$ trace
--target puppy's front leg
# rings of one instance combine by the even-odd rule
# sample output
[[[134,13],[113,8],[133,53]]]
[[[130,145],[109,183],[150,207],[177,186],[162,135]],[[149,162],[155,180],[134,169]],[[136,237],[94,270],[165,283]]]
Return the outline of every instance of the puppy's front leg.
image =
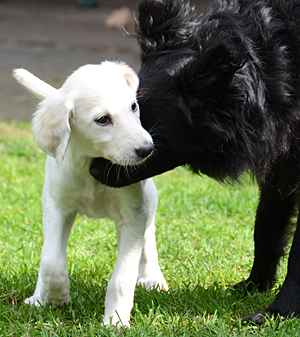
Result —
[[[111,278],[108,284],[105,302],[105,306],[104,325],[117,325],[129,327],[130,313],[133,303],[135,286],[138,274],[138,267],[144,241],[145,221],[138,221],[135,219],[136,224],[130,223],[121,223],[117,224],[118,238],[118,258]]]
[[[151,224],[147,228],[145,232],[144,244],[140,261],[139,266],[139,275],[138,284],[142,285],[147,289],[153,288],[157,288],[163,290],[168,291],[168,285],[161,271],[158,261],[158,255],[156,245],[155,235],[155,231],[154,218]]]
[[[38,306],[50,303],[54,305],[69,304],[69,281],[68,272],[66,266],[66,249],[69,236],[76,214],[75,212],[68,214],[59,209],[55,201],[48,196],[44,196],[44,212],[43,216],[44,230],[44,243],[42,251],[40,268],[37,285],[33,295],[25,300],[25,303]]]

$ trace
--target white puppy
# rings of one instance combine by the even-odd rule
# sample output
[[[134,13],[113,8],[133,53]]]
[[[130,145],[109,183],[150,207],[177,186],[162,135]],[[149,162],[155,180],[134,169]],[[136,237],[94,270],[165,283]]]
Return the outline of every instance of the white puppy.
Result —
[[[166,291],[168,287],[160,268],[156,249],[154,219],[157,205],[157,192],[151,178],[128,187],[113,189],[99,183],[88,172],[94,157],[103,157],[117,164],[124,165],[133,165],[141,163],[150,155],[153,149],[152,137],[140,126],[139,109],[136,99],[138,79],[134,71],[125,64],[109,62],[104,62],[99,65],[87,65],[80,68],[69,77],[61,88],[57,90],[23,69],[14,70],[13,76],[30,91],[40,98],[45,98],[39,105],[33,117],[33,134],[40,148],[48,154],[46,165],[46,174],[43,195],[43,210],[44,242],[37,285],[33,295],[24,301],[29,304],[42,305],[49,303],[60,305],[69,303],[69,282],[66,264],[66,251],[69,234],[77,213],[96,218],[110,218],[115,221],[118,233],[118,256],[112,276],[108,284],[105,302],[104,324],[109,326],[111,317],[113,324],[122,324],[129,327],[130,312],[132,307],[136,280],[148,288],[158,286]]]

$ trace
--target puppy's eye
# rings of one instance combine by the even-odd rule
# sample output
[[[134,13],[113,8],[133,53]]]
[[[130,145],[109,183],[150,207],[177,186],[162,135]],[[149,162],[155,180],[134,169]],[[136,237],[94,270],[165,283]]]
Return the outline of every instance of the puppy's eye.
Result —
[[[132,112],[136,112],[138,110],[138,106],[137,102],[134,102],[131,106],[131,108]]]
[[[111,121],[109,117],[107,116],[102,116],[94,121],[96,122],[96,123],[103,126],[106,125],[110,124]]]

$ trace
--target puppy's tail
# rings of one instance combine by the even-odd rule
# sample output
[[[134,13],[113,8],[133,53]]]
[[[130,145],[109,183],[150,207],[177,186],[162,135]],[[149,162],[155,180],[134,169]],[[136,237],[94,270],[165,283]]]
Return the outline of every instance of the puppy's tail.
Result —
[[[53,87],[32,74],[28,71],[24,69],[14,69],[12,75],[14,78],[30,92],[40,99],[43,99],[55,93],[58,90]]]

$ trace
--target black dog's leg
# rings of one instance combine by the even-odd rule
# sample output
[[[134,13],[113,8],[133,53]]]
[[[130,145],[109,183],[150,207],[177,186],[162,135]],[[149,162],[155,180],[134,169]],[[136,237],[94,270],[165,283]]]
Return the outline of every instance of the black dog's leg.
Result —
[[[266,315],[270,316],[274,315],[275,316],[279,315],[286,318],[293,315],[297,317],[300,313],[300,219],[298,216],[297,227],[290,253],[288,264],[288,268],[287,275],[280,291],[277,295],[274,301],[268,308],[244,319],[245,322],[253,322],[257,324],[261,324],[265,323],[265,317]]]
[[[257,209],[254,235],[255,249],[254,263],[249,278],[235,286],[236,289],[241,290],[246,290],[251,291],[253,287],[257,287],[261,291],[265,291],[270,288],[275,280],[277,266],[280,258],[284,253],[284,247],[286,243],[287,226],[293,213],[295,200],[294,195],[290,195],[284,198],[280,196],[278,192],[273,189],[267,188],[261,188],[260,201]]]

